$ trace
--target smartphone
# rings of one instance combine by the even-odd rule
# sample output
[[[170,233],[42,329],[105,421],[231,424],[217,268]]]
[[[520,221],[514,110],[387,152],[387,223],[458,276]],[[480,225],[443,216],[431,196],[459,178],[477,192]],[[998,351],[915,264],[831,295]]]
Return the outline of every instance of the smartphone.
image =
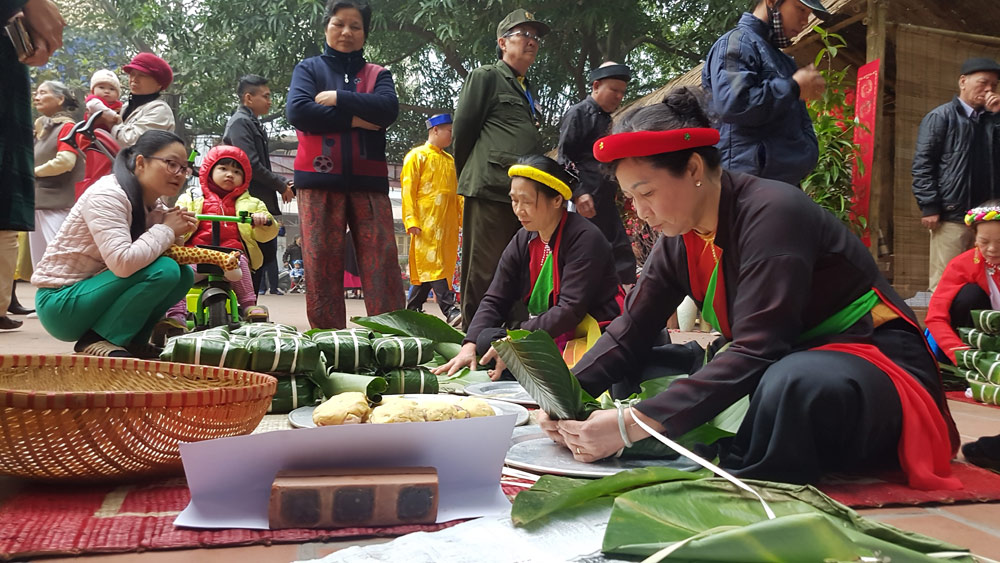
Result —
[[[33,41],[23,21],[23,13],[19,12],[9,20],[4,29],[6,34],[13,45],[19,60],[23,60],[33,55],[35,51]]]

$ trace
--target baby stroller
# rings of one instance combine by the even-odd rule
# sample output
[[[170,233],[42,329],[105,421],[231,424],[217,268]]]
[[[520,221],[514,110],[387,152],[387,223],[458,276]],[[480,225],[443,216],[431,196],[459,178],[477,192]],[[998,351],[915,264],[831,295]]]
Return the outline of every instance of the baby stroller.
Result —
[[[90,116],[87,120],[76,123],[67,135],[59,140],[76,150],[84,159],[85,164],[84,173],[84,178],[75,185],[75,199],[79,199],[86,189],[100,178],[111,173],[114,160],[121,147],[107,131],[96,127],[96,121],[104,111],[99,111]]]
[[[293,269],[290,271],[291,283],[288,293],[305,293],[306,290],[302,260],[295,260],[293,263]]]

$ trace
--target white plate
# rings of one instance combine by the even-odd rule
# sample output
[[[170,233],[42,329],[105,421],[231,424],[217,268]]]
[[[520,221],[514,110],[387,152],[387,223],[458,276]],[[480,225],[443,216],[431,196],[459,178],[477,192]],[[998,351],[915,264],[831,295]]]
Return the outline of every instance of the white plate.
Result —
[[[495,411],[496,415],[512,414],[517,416],[515,425],[519,426],[528,422],[529,414],[526,408],[517,404],[489,399],[484,399]],[[293,410],[288,415],[288,419],[291,425],[296,428],[312,428],[316,427],[312,417],[315,406],[304,406]],[[462,397],[444,394],[407,394],[403,395],[387,395],[383,397],[392,397],[397,396],[418,401],[439,400],[458,402]]]
[[[497,382],[477,383],[466,386],[465,390],[469,395],[479,397],[499,400],[537,408],[538,404],[517,381],[498,381]]]
[[[510,447],[505,458],[505,465],[541,474],[551,474],[575,477],[600,478],[626,470],[654,466],[666,466],[684,470],[694,470],[700,467],[693,462],[684,458],[672,460],[646,460],[610,458],[591,463],[578,462],[566,447],[555,443],[535,425],[514,429]]]

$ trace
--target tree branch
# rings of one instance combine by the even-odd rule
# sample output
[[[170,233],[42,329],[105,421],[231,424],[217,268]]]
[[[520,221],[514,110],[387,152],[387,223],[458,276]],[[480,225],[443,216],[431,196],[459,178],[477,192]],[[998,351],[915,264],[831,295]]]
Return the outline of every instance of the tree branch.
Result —
[[[642,36],[634,39],[630,42],[625,44],[623,54],[623,56],[629,53],[640,45],[645,43],[656,47],[665,52],[686,58],[693,63],[701,62],[701,55],[680,49],[669,45],[663,41],[649,36]]]
[[[469,72],[462,63],[462,58],[455,49],[440,42],[438,36],[430,31],[412,24],[406,23],[397,23],[397,30],[411,33],[423,39],[438,48],[444,56],[445,62],[458,73],[460,77],[464,79],[468,76]]]

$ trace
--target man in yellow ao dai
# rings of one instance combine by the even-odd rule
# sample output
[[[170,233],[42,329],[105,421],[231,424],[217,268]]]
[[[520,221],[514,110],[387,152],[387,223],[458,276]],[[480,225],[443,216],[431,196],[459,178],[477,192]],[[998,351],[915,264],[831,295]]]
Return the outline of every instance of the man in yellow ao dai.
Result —
[[[428,142],[411,150],[405,158],[400,180],[402,187],[402,206],[404,227],[411,236],[409,255],[410,280],[413,285],[407,303],[407,309],[421,310],[432,288],[442,313],[451,324],[458,322],[460,314],[450,282],[454,275],[457,258],[459,234],[462,221],[463,204],[461,196],[457,195],[457,177],[453,156],[444,150],[452,141],[452,119],[450,114],[439,114],[427,119]]]

